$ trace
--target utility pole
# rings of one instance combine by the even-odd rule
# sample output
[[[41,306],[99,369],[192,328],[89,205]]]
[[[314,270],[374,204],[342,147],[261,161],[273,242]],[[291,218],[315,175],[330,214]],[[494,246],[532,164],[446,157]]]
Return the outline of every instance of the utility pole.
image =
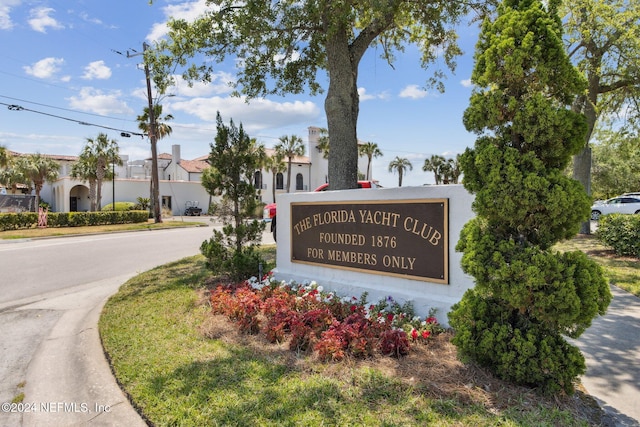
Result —
[[[151,182],[151,200],[153,212],[153,215],[155,223],[162,223],[161,210],[159,199],[159,179],[158,170],[157,147],[157,129],[152,95],[150,73],[148,64],[146,60],[144,60],[144,68],[147,90],[149,126],[149,137],[151,148],[152,161]],[[139,55],[144,55],[149,45],[145,42],[143,45],[143,53],[131,54],[127,51],[127,57],[131,57]]]

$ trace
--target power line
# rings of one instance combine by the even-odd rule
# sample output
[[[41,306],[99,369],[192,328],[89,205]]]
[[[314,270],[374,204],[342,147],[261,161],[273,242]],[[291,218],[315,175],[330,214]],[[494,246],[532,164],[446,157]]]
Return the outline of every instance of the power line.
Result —
[[[114,117],[102,115],[94,113],[79,111],[50,105],[22,99],[3,95],[0,95],[0,98],[10,99],[15,101],[37,105],[49,108],[81,114],[103,118],[117,120],[133,121],[131,120]]]
[[[8,104],[0,101],[0,105],[5,105],[11,111],[27,111],[72,122],[74,122],[81,125],[97,127],[110,130],[118,131],[122,137],[129,137],[133,135],[139,136],[143,138],[148,135],[143,133],[135,132],[111,127],[83,121],[71,118],[44,112],[22,107],[22,106],[15,104]]]

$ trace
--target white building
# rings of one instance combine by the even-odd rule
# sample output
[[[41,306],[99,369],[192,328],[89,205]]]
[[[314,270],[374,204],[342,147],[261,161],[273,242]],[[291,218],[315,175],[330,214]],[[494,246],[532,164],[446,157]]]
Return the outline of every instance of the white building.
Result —
[[[172,154],[164,153],[158,154],[159,191],[162,205],[172,211],[173,215],[181,215],[184,211],[186,203],[194,201],[206,212],[212,198],[201,185],[202,171],[208,167],[208,153],[193,160],[181,159],[180,145],[172,145]],[[90,209],[89,189],[88,183],[70,177],[72,165],[79,157],[44,154],[60,164],[59,178],[54,183],[46,183],[40,194],[42,200],[50,204],[53,212],[86,211]],[[129,160],[128,156],[122,155],[123,166],[114,166],[115,180],[102,182],[102,206],[115,202],[136,202],[138,197],[150,198],[151,159],[137,160]],[[327,182],[328,162],[318,147],[320,128],[308,127],[307,155],[292,159],[290,192],[305,192],[310,191]],[[272,203],[277,195],[286,192],[287,171],[273,175],[270,171],[261,170],[254,173],[254,185],[260,192],[260,199],[265,203]],[[360,157],[359,162],[359,171],[366,171],[367,159]],[[268,155],[273,155],[274,149],[266,149]],[[288,164],[288,158],[283,161]]]
[[[321,185],[328,182],[328,160],[324,158],[323,154],[319,147],[320,132],[320,128],[316,127],[309,127],[307,142],[305,150],[306,155],[294,158],[291,164],[291,181],[290,192],[303,192],[312,191]],[[275,181],[275,195],[286,193],[286,187],[287,171],[277,174],[274,182],[273,175],[269,170],[256,171],[254,179],[254,185],[261,190],[261,200],[266,203],[270,203],[274,201],[273,194],[273,184]],[[367,157],[360,157],[358,164],[358,172],[365,172],[367,168]],[[272,155],[275,151],[272,149],[266,149],[268,155]],[[288,159],[284,158],[284,163],[288,163]]]

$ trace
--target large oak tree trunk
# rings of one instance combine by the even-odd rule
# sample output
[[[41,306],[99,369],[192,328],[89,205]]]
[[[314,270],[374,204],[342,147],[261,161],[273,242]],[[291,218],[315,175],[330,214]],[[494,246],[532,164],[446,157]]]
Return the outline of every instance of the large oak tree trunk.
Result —
[[[591,147],[587,145],[580,153],[574,156],[573,161],[573,178],[582,184],[587,194],[591,196],[591,168],[592,156]],[[588,219],[583,222],[582,221],[579,233],[582,234],[590,234],[590,220]]]
[[[587,131],[585,135],[585,146],[582,151],[573,157],[573,178],[581,183],[587,194],[591,196],[591,181],[592,151],[589,142],[594,131],[597,119],[596,107],[600,83],[600,79],[597,74],[591,73],[587,75],[588,87],[588,92],[587,96],[581,96],[575,106],[581,112],[585,115],[587,126]],[[581,225],[579,234],[591,234],[590,219],[586,219]]]
[[[327,67],[330,77],[329,87],[325,103],[325,109],[330,139],[330,145],[328,161],[328,174],[329,188],[333,190],[350,189],[357,188],[358,155],[356,127],[359,110],[359,98],[357,90],[357,69],[359,58],[353,58],[350,51],[346,28],[341,28],[330,33],[327,37]]]

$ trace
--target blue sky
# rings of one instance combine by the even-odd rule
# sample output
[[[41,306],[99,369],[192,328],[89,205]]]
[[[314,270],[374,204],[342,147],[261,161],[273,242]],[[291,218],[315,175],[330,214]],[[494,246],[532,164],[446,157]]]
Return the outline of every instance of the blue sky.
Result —
[[[101,131],[119,142],[122,154],[128,154],[131,160],[150,157],[148,141],[138,136],[122,138],[119,130],[138,132],[136,118],[146,105],[146,90],[140,56],[126,57],[141,51],[143,42],[151,42],[164,34],[164,24],[170,15],[190,19],[204,8],[204,0],[189,2],[157,0],[150,6],[147,0],[115,0],[111,1],[79,0],[0,0],[0,144],[14,151],[67,155],[78,155],[88,137],[93,138]],[[361,61],[358,84],[361,97],[358,136],[361,141],[376,142],[385,156],[373,160],[373,175],[385,187],[398,186],[397,176],[387,172],[389,162],[397,156],[408,158],[414,167],[403,179],[403,186],[433,183],[433,174],[421,171],[424,160],[434,154],[452,156],[473,145],[475,137],[464,129],[461,118],[471,93],[470,79],[474,44],[477,39],[477,27],[464,25],[459,28],[460,44],[466,54],[459,58],[455,75],[448,73],[445,94],[423,88],[432,71],[420,68],[418,50],[411,46],[398,55],[393,69],[371,49]],[[219,109],[226,123],[231,118],[267,147],[273,147],[281,136],[295,134],[306,140],[308,126],[326,127],[322,95],[315,97],[301,95],[252,100],[248,105],[243,99],[231,97],[227,82],[234,79],[234,68],[221,66],[212,83],[189,88],[184,84],[170,91],[174,96],[163,98],[164,112],[173,114],[173,135],[159,142],[159,152],[170,152],[172,144],[180,144],[183,158],[190,159],[207,154],[215,133],[215,114]],[[38,112],[10,110],[5,104],[17,105]]]

